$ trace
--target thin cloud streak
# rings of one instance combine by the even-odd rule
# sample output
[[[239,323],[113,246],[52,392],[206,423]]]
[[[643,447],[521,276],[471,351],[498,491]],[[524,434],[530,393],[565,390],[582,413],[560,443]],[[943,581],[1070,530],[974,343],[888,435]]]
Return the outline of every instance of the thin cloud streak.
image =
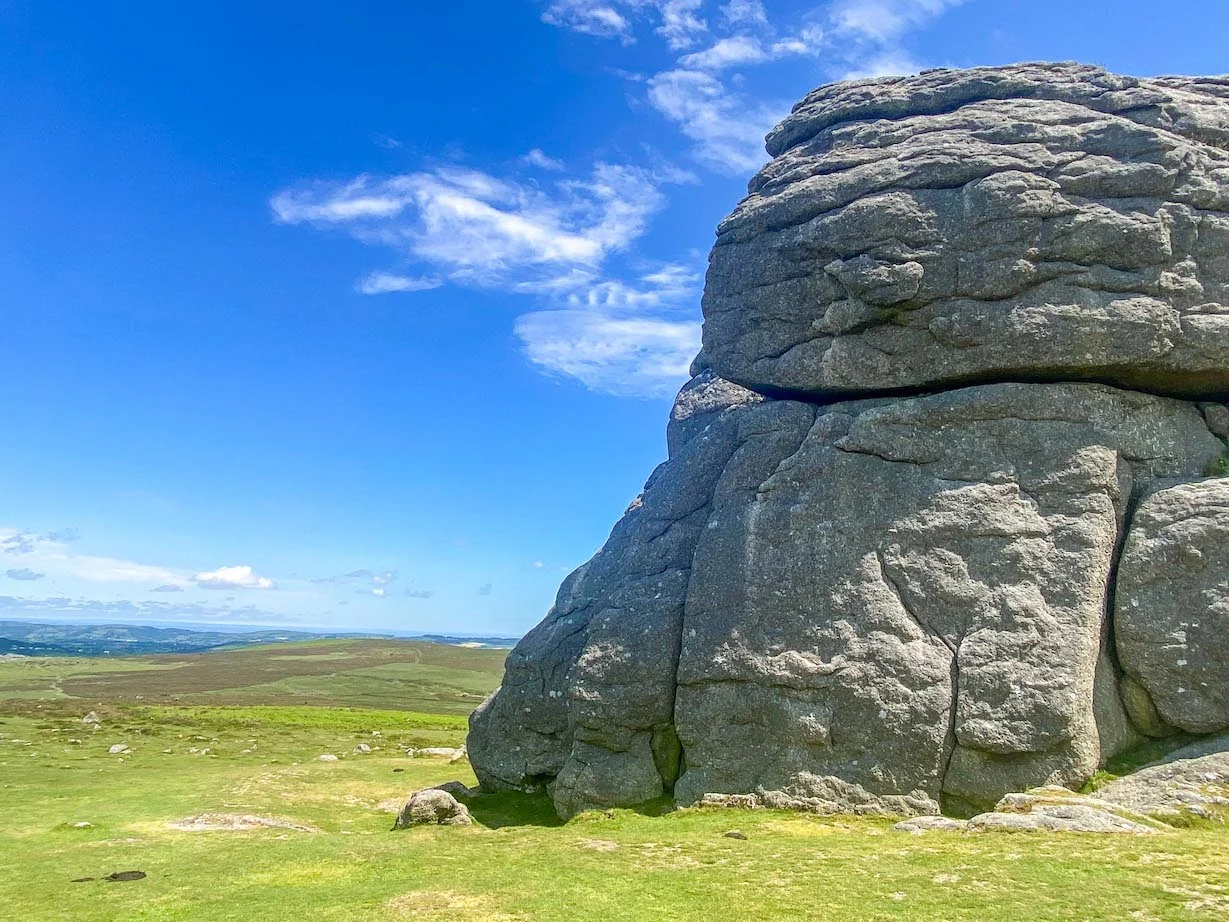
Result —
[[[625,256],[666,202],[663,185],[694,181],[691,173],[667,167],[653,169],[599,161],[585,177],[560,176],[546,185],[453,166],[383,178],[362,175],[344,183],[310,183],[280,192],[269,202],[276,222],[341,229],[367,244],[388,248],[431,269],[423,279],[378,271],[362,280],[357,288],[367,294],[414,291],[447,283],[531,296],[553,310],[529,312],[514,325],[529,361],[546,372],[573,377],[592,389],[624,396],[657,397],[681,384],[676,344],[681,337],[699,347],[690,322],[680,327],[674,312],[698,300],[700,276],[696,269],[680,263],[657,263],[619,277],[611,273],[611,260]],[[639,348],[629,348],[624,331],[637,325],[657,332]],[[536,149],[528,155],[541,170],[563,166]],[[594,315],[583,322],[579,315],[587,311]]]

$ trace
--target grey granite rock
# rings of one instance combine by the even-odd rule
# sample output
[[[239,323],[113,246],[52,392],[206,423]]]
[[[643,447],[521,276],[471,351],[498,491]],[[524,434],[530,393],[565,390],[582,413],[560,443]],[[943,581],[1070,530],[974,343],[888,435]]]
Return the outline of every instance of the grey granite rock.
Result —
[[[765,478],[728,470],[719,483],[710,519],[697,548],[686,604],[675,719],[688,766],[675,791],[684,804],[706,793],[805,790],[811,779],[832,776],[875,795],[929,797],[934,808],[945,794],[988,807],[1006,792],[1052,781],[1079,783],[1101,763],[1101,724],[1124,722],[1111,670],[1101,652],[1110,572],[1129,498],[1156,477],[1195,476],[1221,448],[1192,404],[1093,385],[994,385],[899,401],[861,401],[828,406],[797,450]]]
[[[1098,798],[1141,814],[1169,820],[1175,817],[1192,816],[1229,822],[1229,734],[1198,743],[1172,753],[1161,762],[1148,766],[1115,781],[1097,791]]]
[[[564,816],[595,805],[632,804],[654,799],[670,789],[679,771],[679,747],[673,724],[675,679],[684,605],[694,548],[709,518],[709,506],[719,478],[730,461],[765,469],[763,476],[802,439],[814,418],[814,409],[804,404],[736,399],[721,409],[708,402],[701,411],[676,413],[681,423],[705,420],[676,441],[671,459],[658,468],[595,558],[566,580],[550,615],[511,652],[502,688],[471,716],[469,757],[484,789],[534,789],[550,784],[557,807]]]
[[[905,820],[897,823],[892,827],[895,831],[919,834],[936,831],[949,832],[960,832],[965,831],[968,825],[967,821],[944,816],[930,815],[924,815]]]
[[[1119,658],[1128,675],[1146,691],[1164,723],[1195,733],[1210,733],[1229,729],[1229,479],[1218,478],[1183,484],[1158,491],[1143,502],[1135,513],[1120,567],[1116,595],[1116,638]]]
[[[751,182],[750,194],[720,226],[704,295],[704,355],[717,374],[758,391],[828,398],[995,380],[1092,380],[1173,395],[1204,397],[1229,391],[1229,78],[1141,80],[1069,63],[930,72],[917,76],[837,84],[814,91],[768,138],[774,158]]]
[[[721,226],[706,285],[704,347],[670,414],[664,461],[593,559],[565,580],[550,614],[510,654],[502,687],[471,716],[469,758],[484,790],[549,790],[561,815],[673,796],[677,802],[902,815],[984,811],[1007,793],[1055,783],[1078,786],[1111,756],[1147,736],[1222,726],[1225,650],[1223,533],[1210,481],[1189,485],[1224,466],[1229,412],[1229,78],[1136,80],[1077,65],[1029,65],[840,84],[815,91],[768,139],[774,159],[752,182],[749,196]],[[1155,631],[1194,630],[1201,653],[1158,665]],[[1047,810],[1032,818],[987,821],[1054,828],[1096,820]],[[1173,492],[1204,511],[1170,522],[1152,512]],[[1201,684],[1196,709],[1187,676]],[[1109,623],[1113,598],[1124,626]]]
[[[1006,794],[996,805],[994,811],[976,816],[968,821],[967,828],[970,832],[1002,831],[1009,832],[1069,832],[1125,834],[1153,834],[1168,829],[1164,824],[1098,797],[1077,795],[1062,787],[1048,786],[1021,793]]]
[[[437,788],[433,788],[416,792],[412,795],[396,818],[394,829],[399,829],[422,825],[472,825],[473,820],[467,808],[458,802],[452,794]]]

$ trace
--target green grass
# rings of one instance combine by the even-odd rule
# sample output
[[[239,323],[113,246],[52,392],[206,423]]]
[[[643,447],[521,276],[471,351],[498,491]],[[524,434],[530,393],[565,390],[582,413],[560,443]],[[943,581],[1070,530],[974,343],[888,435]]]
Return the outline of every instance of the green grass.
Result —
[[[132,697],[128,697],[96,702],[51,695],[42,700],[0,696],[0,903],[9,918],[28,920],[483,920],[925,920],[1188,920],[1224,918],[1229,911],[1229,829],[1199,828],[1145,838],[1050,835],[897,834],[884,819],[814,817],[782,813],[682,810],[654,816],[623,810],[584,815],[561,825],[546,799],[509,794],[471,799],[477,826],[391,831],[392,812],[411,791],[447,780],[475,781],[467,764],[406,758],[399,745],[458,745],[465,735],[463,715],[377,708],[326,708],[294,704],[182,705]],[[167,824],[201,812],[246,813],[286,819],[321,831],[182,832]],[[149,878],[131,883],[71,882],[129,869],[144,870]],[[101,730],[89,730],[80,719],[91,708],[102,716]],[[73,664],[74,675],[112,675],[110,670]],[[107,753],[115,742],[132,747],[126,756]],[[150,680],[163,684],[172,673],[149,671]],[[749,837],[744,841],[723,836],[735,826]],[[13,677],[0,661],[0,687]],[[323,752],[340,756],[336,763],[315,760]],[[356,755],[359,741],[379,749]],[[220,672],[233,678],[233,661]]]

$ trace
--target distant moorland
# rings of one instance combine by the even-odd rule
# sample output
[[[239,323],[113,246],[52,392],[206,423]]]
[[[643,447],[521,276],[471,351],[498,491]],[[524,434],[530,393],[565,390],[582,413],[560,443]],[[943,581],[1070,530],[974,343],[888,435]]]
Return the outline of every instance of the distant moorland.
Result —
[[[0,621],[0,654],[8,653],[31,656],[105,656],[194,652],[268,644],[306,641],[324,638],[371,637],[389,639],[393,635],[369,633],[326,633],[276,629],[243,632],[199,629],[176,626],[154,626],[119,624],[90,625],[9,621]],[[515,639],[496,636],[469,637],[431,634],[411,638],[442,644],[462,644],[496,648],[508,648],[515,644]]]

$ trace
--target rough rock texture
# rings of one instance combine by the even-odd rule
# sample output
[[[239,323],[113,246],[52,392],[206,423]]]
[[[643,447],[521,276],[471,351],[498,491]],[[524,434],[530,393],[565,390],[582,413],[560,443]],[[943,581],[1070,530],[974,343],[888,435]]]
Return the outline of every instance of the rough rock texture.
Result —
[[[1221,447],[1190,404],[1091,385],[994,385],[887,403],[868,401],[827,406],[797,450],[766,477],[723,476],[695,558],[686,609],[674,720],[688,761],[676,792],[683,803],[709,792],[783,790],[801,797],[823,776],[835,776],[876,795],[954,796],[989,805],[1006,792],[1044,781],[1077,782],[1092,773],[1102,757],[1100,732],[1122,736],[1116,695],[1107,696],[1106,713],[1096,713],[1098,679],[1113,683],[1112,671],[1100,658],[1111,569],[1128,498],[1153,477],[1195,476]]]
[[[1052,831],[1099,833],[1154,834],[1169,827],[1101,798],[1077,795],[1061,787],[1042,787],[1023,793],[1010,793],[1000,800],[993,811],[973,817],[968,821],[967,828],[969,832],[1000,831],[1017,832]]]
[[[704,354],[715,373],[758,391],[826,397],[992,380],[1093,380],[1189,397],[1229,391],[1229,79],[1139,80],[1076,64],[932,71],[916,77],[837,84],[814,91],[768,138],[774,160],[750,182],[750,195],[719,228],[704,295]]]
[[[1038,807],[1027,813],[990,812],[978,815],[968,821],[967,829],[971,832],[1072,832],[1087,833],[1156,834],[1157,829],[1122,817],[1108,810],[1081,804],[1055,804]]]
[[[458,802],[450,793],[436,788],[415,792],[409,799],[396,818],[394,829],[398,829],[421,825],[472,825],[472,819],[468,808]]]
[[[1097,792],[1098,798],[1141,814],[1164,819],[1187,816],[1229,821],[1229,734],[1170,753],[1166,759],[1113,782]]]
[[[1066,64],[1009,68],[837,85],[815,92],[769,139],[776,158],[720,233],[706,291],[705,346],[669,417],[668,454],[596,556],[564,582],[552,611],[511,653],[502,687],[472,715],[469,755],[483,790],[550,790],[560,814],[673,796],[677,802],[910,815],[987,810],[1005,794],[1047,784],[1077,785],[1143,734],[1163,736],[1196,720],[1189,708],[1167,709],[1158,681],[1174,674],[1132,665],[1130,639],[1109,617],[1126,606],[1152,626],[1199,605],[1203,658],[1186,658],[1208,686],[1202,697],[1224,704],[1207,671],[1229,659],[1223,614],[1225,551],[1212,499],[1229,481],[1199,480],[1221,466],[1229,430],[1229,330],[1218,312],[1229,297],[1229,81],[1136,81]],[[1175,531],[1149,511],[1173,491],[1205,511]],[[1170,592],[1167,541],[1203,553]]]
[[[1115,616],[1118,655],[1127,674],[1148,694],[1160,718],[1167,724],[1198,734],[1229,729],[1229,479],[1212,479],[1161,490],[1144,501],[1135,514],[1120,568]]]
[[[956,832],[965,831],[968,825],[967,821],[944,816],[924,815],[905,820],[895,824],[892,828],[896,831],[918,834],[937,831],[946,832]]]

